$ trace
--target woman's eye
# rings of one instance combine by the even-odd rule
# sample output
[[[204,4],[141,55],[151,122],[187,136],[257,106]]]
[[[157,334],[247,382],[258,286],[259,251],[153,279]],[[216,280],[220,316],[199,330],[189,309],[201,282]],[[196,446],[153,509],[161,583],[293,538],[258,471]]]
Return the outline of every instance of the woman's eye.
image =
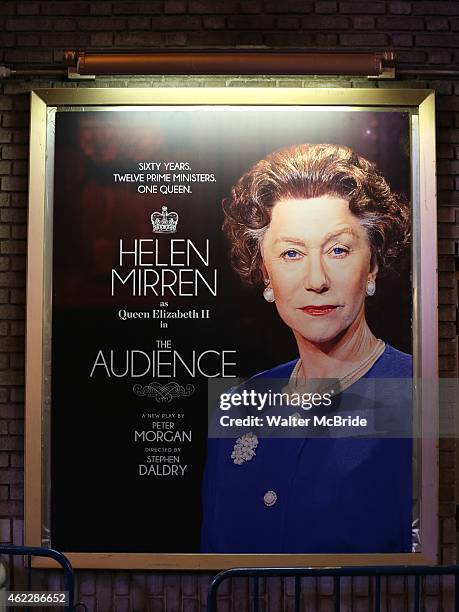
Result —
[[[331,252],[331,254],[337,257],[342,257],[349,253],[349,249],[342,247],[336,246],[338,247],[333,247],[330,252]]]
[[[283,253],[282,252],[282,257],[287,260],[293,260],[298,259],[302,256],[295,250],[288,250]]]

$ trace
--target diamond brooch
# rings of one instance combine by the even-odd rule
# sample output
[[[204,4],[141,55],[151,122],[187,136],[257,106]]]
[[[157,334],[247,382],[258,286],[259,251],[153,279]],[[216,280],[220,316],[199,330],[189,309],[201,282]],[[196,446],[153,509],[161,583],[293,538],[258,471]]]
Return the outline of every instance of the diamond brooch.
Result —
[[[237,439],[232,452],[231,457],[236,465],[240,465],[246,462],[251,460],[256,454],[255,450],[259,444],[257,436],[251,432],[249,432],[238,438]]]

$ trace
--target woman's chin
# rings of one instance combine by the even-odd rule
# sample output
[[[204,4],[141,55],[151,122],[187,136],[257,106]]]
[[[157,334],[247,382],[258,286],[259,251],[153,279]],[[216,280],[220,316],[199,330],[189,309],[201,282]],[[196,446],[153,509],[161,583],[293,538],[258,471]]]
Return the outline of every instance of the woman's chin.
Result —
[[[343,334],[339,332],[334,333],[330,333],[330,330],[320,332],[319,330],[314,333],[309,330],[293,330],[297,341],[311,344],[323,350],[332,348]]]
[[[299,345],[303,343],[308,343],[327,351],[331,349],[349,332],[355,333],[356,329],[354,328],[353,323],[359,321],[358,317],[343,316],[338,319],[335,314],[335,317],[328,316],[323,318],[319,318],[306,322],[302,319],[298,320],[298,317],[283,317],[283,321],[290,327],[294,334]]]

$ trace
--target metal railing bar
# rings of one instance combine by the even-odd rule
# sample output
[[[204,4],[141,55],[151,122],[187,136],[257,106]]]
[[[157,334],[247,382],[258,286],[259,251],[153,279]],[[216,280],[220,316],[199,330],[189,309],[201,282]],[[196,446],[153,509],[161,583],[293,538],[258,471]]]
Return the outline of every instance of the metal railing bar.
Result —
[[[340,612],[341,602],[340,593],[341,595],[341,577],[339,576],[335,576],[334,579],[334,612]]]
[[[374,608],[375,612],[380,612],[381,602],[381,576],[377,575],[375,577],[375,596],[374,594],[375,603]]]
[[[277,576],[278,577],[298,577],[351,576],[404,576],[449,575],[459,575],[459,565],[445,566],[358,566],[315,568],[287,567],[276,567],[268,568],[264,567],[252,568],[232,568],[221,572],[214,577],[214,581],[217,577],[222,576],[217,582],[228,577],[238,577],[252,575],[257,575],[261,577]]]
[[[295,596],[294,603],[294,612],[300,612],[301,592],[301,577],[295,575],[294,579],[295,593],[294,598]]]
[[[208,612],[215,612],[216,608],[218,587],[222,581],[228,578],[243,577],[290,577],[295,579],[295,592],[294,611],[299,612],[301,596],[301,578],[334,577],[334,612],[340,612],[340,596],[341,578],[356,576],[374,577],[374,612],[381,612],[381,578],[392,576],[415,576],[414,589],[414,612],[420,612],[422,600],[421,585],[421,577],[430,575],[443,576],[449,575],[454,577],[454,611],[459,612],[459,565],[451,565],[449,566],[360,566],[319,568],[285,567],[232,568],[221,572],[214,577],[209,585],[208,596]],[[259,599],[257,590],[257,599]]]
[[[30,591],[32,590],[32,578],[31,574],[32,570],[31,563],[31,555],[27,555],[27,590]]]

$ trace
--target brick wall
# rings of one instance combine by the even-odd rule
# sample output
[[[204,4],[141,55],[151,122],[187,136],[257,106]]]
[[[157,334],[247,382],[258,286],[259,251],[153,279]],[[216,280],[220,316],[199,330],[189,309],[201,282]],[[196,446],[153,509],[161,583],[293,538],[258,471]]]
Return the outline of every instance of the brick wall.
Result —
[[[371,2],[320,0],[153,0],[149,2],[101,1],[16,2],[4,0],[0,3],[0,63],[18,68],[62,61],[64,48],[107,49],[218,47],[297,47],[305,49],[377,50],[395,49],[399,68],[417,67],[434,70],[459,68],[459,1],[413,1],[395,2],[376,0]],[[344,86],[349,87],[428,87],[437,90],[437,134],[439,231],[439,348],[441,377],[458,377],[457,332],[457,276],[454,257],[454,238],[458,238],[459,194],[459,85],[452,80],[428,78],[399,82],[369,82],[365,79],[262,78],[191,78],[184,82],[180,77],[104,78],[92,83],[73,83],[45,77],[9,79],[0,84],[0,541],[21,544],[23,508],[23,451],[24,341],[29,98],[30,89],[41,87],[217,85],[221,86],[266,85],[274,87]],[[87,603],[90,610],[144,610],[148,599],[153,610],[194,612],[204,607],[208,576],[107,572],[79,572],[79,598]],[[454,440],[442,440],[440,447],[440,529],[442,563],[452,563],[456,561],[455,478],[456,453]],[[355,609],[367,609],[368,588],[355,581],[347,590],[347,598],[355,597]],[[438,581],[432,580],[427,584],[427,610],[443,609]],[[228,610],[232,601],[246,602],[246,588],[237,582],[222,593]],[[292,597],[288,585],[284,588],[266,586],[266,599],[279,605]],[[394,607],[401,610],[406,603],[401,583],[393,583],[387,592]],[[326,608],[330,595],[328,583],[322,582],[316,595]],[[47,573],[42,584],[54,586],[54,575]],[[316,604],[306,599],[313,610]]]

